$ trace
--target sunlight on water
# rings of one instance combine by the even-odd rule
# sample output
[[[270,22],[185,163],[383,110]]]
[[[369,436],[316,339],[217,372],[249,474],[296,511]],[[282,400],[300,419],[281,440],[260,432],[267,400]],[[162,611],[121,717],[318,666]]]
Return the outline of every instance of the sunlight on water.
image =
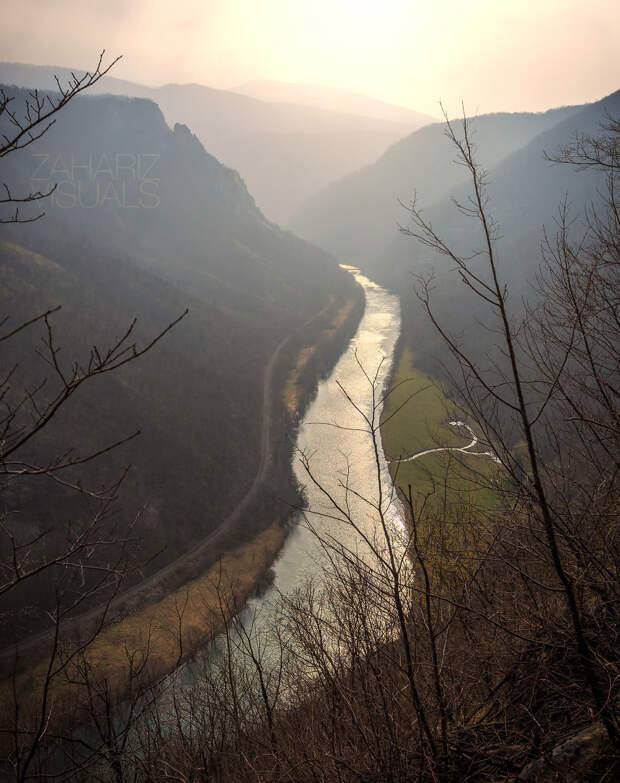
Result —
[[[304,514],[297,513],[294,526],[279,557],[273,566],[274,578],[272,585],[262,597],[250,599],[239,620],[255,636],[273,623],[275,607],[279,594],[290,595],[311,580],[320,583],[329,564],[324,540],[346,547],[366,558],[369,551],[363,538],[382,540],[377,509],[379,490],[377,460],[365,417],[378,428],[382,398],[400,328],[399,299],[351,267],[345,267],[363,288],[366,300],[365,311],[357,331],[327,380],[320,381],[315,399],[308,408],[299,428],[293,466],[298,481],[304,487],[307,509]],[[392,484],[377,428],[379,467],[383,492],[381,507],[391,531],[397,539],[404,530],[402,514]],[[218,659],[225,648],[224,638],[218,638],[203,655],[179,668],[173,678],[178,686],[190,684],[200,675],[201,667]],[[355,520],[358,532],[344,520],[334,503]],[[304,467],[304,457],[314,480]]]
[[[361,546],[361,540],[349,525],[342,523],[326,493],[347,511],[372,536],[377,525],[377,513],[365,501],[370,500],[376,503],[378,499],[377,469],[372,441],[362,414],[377,426],[380,414],[380,401],[391,366],[393,354],[400,327],[400,312],[398,299],[354,269],[348,269],[364,289],[366,298],[365,312],[356,333],[328,379],[320,383],[316,397],[307,411],[299,430],[297,448],[307,457],[312,475],[325,491],[321,491],[311,480],[298,454],[294,459],[294,469],[297,479],[305,488],[308,510],[306,514],[307,523],[319,534],[327,534],[355,550]],[[322,548],[315,535],[305,524],[296,527],[289,537],[284,550],[276,564],[274,587],[283,592],[289,592],[307,578],[315,575],[323,557]],[[380,447],[383,492],[388,494],[381,506],[393,523],[399,524],[400,516],[383,454]],[[345,397],[345,392],[358,409]]]

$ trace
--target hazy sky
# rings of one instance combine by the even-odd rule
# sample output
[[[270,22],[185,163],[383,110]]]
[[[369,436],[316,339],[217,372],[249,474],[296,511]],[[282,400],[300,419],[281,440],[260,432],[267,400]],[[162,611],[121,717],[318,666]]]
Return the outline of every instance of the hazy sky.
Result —
[[[21,0],[5,7],[0,32],[0,59],[89,68],[102,48],[125,57],[114,70],[115,76],[152,84],[174,81],[192,81],[227,89],[253,78],[335,85],[437,115],[439,98],[455,109],[463,98],[469,112],[525,109],[534,110],[597,99],[620,87],[620,0],[346,0],[39,0]]]

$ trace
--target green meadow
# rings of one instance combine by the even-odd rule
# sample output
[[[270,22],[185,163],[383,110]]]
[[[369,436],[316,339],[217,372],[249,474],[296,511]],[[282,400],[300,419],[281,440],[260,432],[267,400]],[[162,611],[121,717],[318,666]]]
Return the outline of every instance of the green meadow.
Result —
[[[447,451],[424,455],[410,462],[395,462],[428,449],[466,446],[471,440],[466,428],[450,426],[449,421],[461,420],[471,424],[467,417],[445,393],[439,381],[423,373],[415,367],[413,354],[405,348],[399,361],[392,388],[384,409],[382,431],[384,448],[394,480],[405,496],[410,485],[416,511],[436,514],[446,511],[448,518],[455,519],[467,511],[467,516],[492,509],[497,503],[497,495],[490,486],[497,477],[498,465],[486,457]]]

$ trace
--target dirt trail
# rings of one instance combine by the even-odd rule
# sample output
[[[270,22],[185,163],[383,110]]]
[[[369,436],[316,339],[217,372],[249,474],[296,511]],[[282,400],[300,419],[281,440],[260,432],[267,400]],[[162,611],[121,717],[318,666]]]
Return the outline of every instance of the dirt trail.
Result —
[[[498,463],[501,462],[495,453],[491,451],[470,451],[478,443],[478,439],[471,427],[462,421],[449,421],[450,426],[465,428],[472,438],[471,442],[462,447],[440,447],[424,450],[403,458],[388,460],[389,463],[399,463],[410,462],[429,454],[449,451],[458,452],[474,456],[480,456],[489,458]]]

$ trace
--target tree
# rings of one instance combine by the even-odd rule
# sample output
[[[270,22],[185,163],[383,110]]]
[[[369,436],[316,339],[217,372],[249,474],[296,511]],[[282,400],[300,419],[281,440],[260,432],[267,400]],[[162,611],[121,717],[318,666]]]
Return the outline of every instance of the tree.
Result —
[[[68,83],[63,85],[56,76],[57,92],[41,94],[37,89],[30,92],[23,108],[18,112],[12,109],[13,96],[8,96],[4,89],[0,90],[0,160],[5,157],[34,143],[42,137],[56,122],[56,116],[75,96],[96,84],[121,58],[117,57],[104,66],[105,49],[100,55],[95,69],[91,72],[86,72],[81,76],[73,74]],[[4,194],[0,201],[0,206],[14,208],[14,212],[8,216],[0,217],[0,223],[20,223],[37,221],[45,215],[44,211],[32,217],[20,217],[20,205],[41,201],[49,197],[56,189],[55,184],[44,192],[39,191],[18,195],[13,194],[7,184],[3,183]]]
[[[514,321],[507,306],[508,291],[502,280],[497,245],[498,231],[489,211],[486,172],[477,164],[469,119],[464,116],[461,137],[446,116],[446,133],[471,179],[472,194],[468,202],[455,204],[462,214],[479,222],[484,250],[467,259],[453,250],[425,219],[415,201],[407,208],[413,224],[402,232],[454,263],[461,281],[490,307],[503,360],[489,370],[472,360],[435,317],[431,303],[430,280],[419,278],[418,296],[430,318],[457,361],[462,375],[461,395],[520,492],[520,502],[527,505],[544,532],[546,555],[564,598],[580,660],[596,713],[601,717],[610,738],[616,745],[620,742],[618,723],[605,681],[611,674],[602,663],[586,629],[586,596],[581,586],[575,547],[588,551],[587,529],[575,529],[570,503],[562,505],[563,490],[576,476],[565,472],[566,450],[584,438],[579,431],[567,440],[558,435],[558,426],[579,424],[601,445],[605,464],[595,482],[601,481],[614,496],[618,430],[616,403],[618,321],[613,306],[618,265],[619,225],[615,194],[618,182],[618,121],[611,120],[602,128],[607,134],[600,138],[581,136],[552,159],[560,162],[603,169],[608,173],[605,212],[589,209],[585,234],[576,244],[570,240],[566,206],[561,209],[559,231],[555,243],[547,239],[538,302],[530,310],[530,326]],[[526,461],[523,465],[507,435],[509,419],[525,444]],[[551,455],[540,443],[550,437],[555,449]],[[482,256],[485,266],[472,263]]]
[[[64,706],[54,692],[59,682],[80,675],[90,683],[94,677],[84,656],[105,623],[110,605],[129,574],[137,568],[131,529],[119,530],[115,518],[118,494],[125,472],[103,486],[88,486],[81,476],[85,466],[139,435],[138,431],[89,451],[80,450],[79,443],[65,452],[44,456],[38,444],[60,412],[68,409],[75,394],[111,373],[115,373],[146,354],[185,316],[187,311],[139,346],[134,337],[135,318],[109,346],[93,345],[84,359],[67,355],[58,342],[53,323],[61,304],[16,325],[6,313],[0,320],[0,349],[5,357],[0,386],[0,484],[2,503],[0,514],[0,599],[3,609],[4,645],[8,644],[17,595],[29,591],[47,612],[49,628],[21,643],[17,640],[0,650],[0,663],[4,674],[1,740],[3,773],[21,781],[37,777],[58,745]],[[120,59],[103,66],[103,52],[93,72],[73,77],[65,87],[57,81],[58,93],[31,92],[21,113],[12,110],[13,97],[0,93],[0,121],[2,125],[0,159],[37,142],[54,125],[55,117],[75,96],[92,86]],[[66,519],[50,518],[48,526],[34,530],[21,510],[33,489],[44,481],[66,493]],[[26,219],[20,215],[20,205],[45,200],[55,189],[15,196],[5,184],[1,205],[15,207],[14,213],[0,221],[7,224],[40,220],[44,213]],[[23,363],[37,364],[21,352],[29,349],[39,362],[37,380],[20,375]],[[45,660],[42,676],[31,685],[21,674],[41,658]],[[72,496],[81,500],[80,511],[67,499]]]

